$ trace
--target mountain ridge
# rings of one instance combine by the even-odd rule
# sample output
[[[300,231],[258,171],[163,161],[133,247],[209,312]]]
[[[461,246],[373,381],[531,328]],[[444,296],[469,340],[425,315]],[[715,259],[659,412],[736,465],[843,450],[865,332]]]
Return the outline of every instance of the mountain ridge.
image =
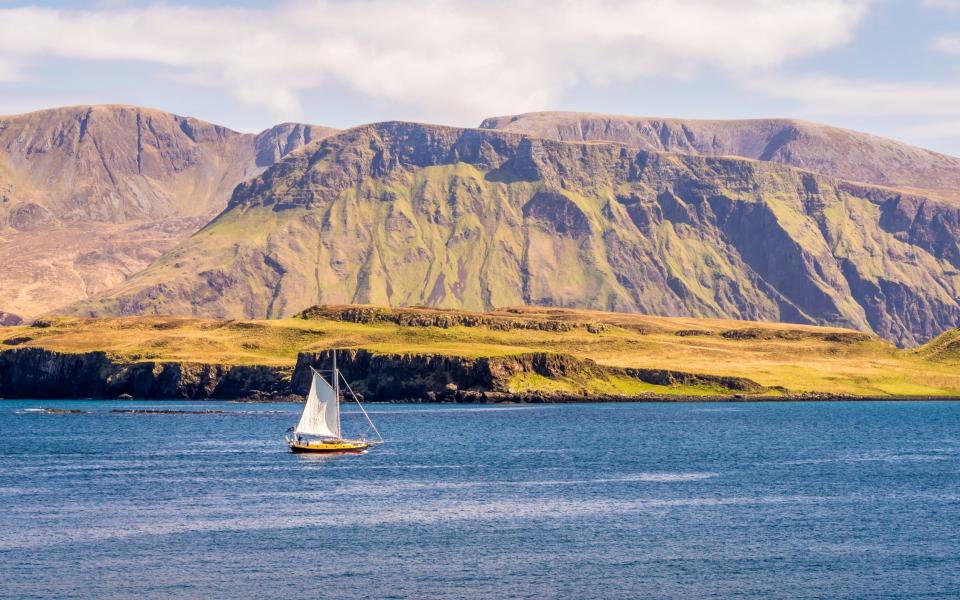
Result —
[[[836,325],[875,332],[904,346],[921,342],[960,322],[956,207],[927,196],[833,178],[770,161],[645,151],[620,143],[575,143],[537,139],[525,133],[388,122],[352,128],[301,150],[236,188],[227,210],[189,240],[110,293],[68,309],[76,315],[185,314],[218,317],[278,317],[320,303],[420,304],[478,309],[525,304]]]
[[[261,172],[285,154],[336,130],[303,124],[281,124],[256,134],[237,132],[223,126],[154,109],[125,105],[81,105],[0,117],[0,278],[7,283],[0,287],[0,310],[30,317],[109,288],[138,271],[189,234],[200,228],[225,207],[230,194],[238,183]]]
[[[779,118],[724,120],[639,117],[558,111],[544,111],[487,118],[482,121],[479,128],[494,129],[565,141],[601,141],[618,142],[644,149],[688,154],[723,155],[778,162],[851,181],[937,191],[938,195],[957,200],[960,187],[960,158],[947,155],[876,135],[804,120]]]

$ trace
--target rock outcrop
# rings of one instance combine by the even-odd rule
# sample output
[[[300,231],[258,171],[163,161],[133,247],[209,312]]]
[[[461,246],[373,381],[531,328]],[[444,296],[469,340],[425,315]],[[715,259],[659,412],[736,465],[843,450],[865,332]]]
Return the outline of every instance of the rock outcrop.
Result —
[[[298,313],[297,317],[308,320],[315,319],[327,319],[364,324],[381,322],[414,327],[437,327],[445,329],[458,326],[469,327],[488,327],[495,330],[514,330],[569,331],[575,327],[601,327],[593,322],[573,322],[566,320],[534,318],[527,316],[510,317],[480,312],[469,312],[461,310],[433,310],[422,308],[386,308],[374,306],[352,305],[342,306],[315,306]]]
[[[830,325],[872,331],[903,346],[918,343],[960,323],[960,207],[924,194],[839,180],[775,162],[658,152],[612,143],[557,142],[496,130],[470,130],[405,123],[382,123],[345,131],[288,156],[262,175],[237,187],[224,214],[141,273],[109,292],[68,309],[80,315],[161,314],[261,318],[290,315],[314,304],[363,303],[396,306],[422,305],[479,310],[522,305],[580,307],[671,316],[715,317]]]
[[[0,326],[14,326],[22,324],[24,322],[22,318],[17,315],[0,310]]]

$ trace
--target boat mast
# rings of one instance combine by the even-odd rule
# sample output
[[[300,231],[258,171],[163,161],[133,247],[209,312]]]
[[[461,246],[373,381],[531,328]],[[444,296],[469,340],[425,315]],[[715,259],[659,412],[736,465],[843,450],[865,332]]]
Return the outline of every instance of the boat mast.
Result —
[[[339,377],[338,373],[337,366],[336,350],[332,350],[333,363],[332,361],[333,369],[334,391],[339,403],[340,392],[339,391]]]
[[[335,401],[337,404],[337,431],[341,438],[343,433],[341,432],[342,424],[339,407],[340,397],[340,389],[339,382],[340,376],[337,367],[337,358],[336,349],[332,349],[333,361],[333,376],[335,397]]]

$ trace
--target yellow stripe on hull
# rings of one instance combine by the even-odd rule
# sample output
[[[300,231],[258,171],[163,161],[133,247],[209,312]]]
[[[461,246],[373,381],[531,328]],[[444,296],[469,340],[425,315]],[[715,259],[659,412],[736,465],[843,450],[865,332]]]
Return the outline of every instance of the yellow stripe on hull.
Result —
[[[291,450],[296,453],[351,453],[362,452],[369,448],[370,444],[364,441],[354,440],[324,441],[292,440],[288,442]]]

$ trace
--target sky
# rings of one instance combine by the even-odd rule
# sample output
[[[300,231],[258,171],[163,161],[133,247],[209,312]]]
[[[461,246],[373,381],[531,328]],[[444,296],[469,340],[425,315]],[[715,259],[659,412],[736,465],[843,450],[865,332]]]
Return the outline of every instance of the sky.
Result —
[[[0,0],[0,115],[65,105],[112,103],[141,105],[199,118],[243,131],[256,131],[287,120],[342,127],[397,119],[475,127],[484,117],[542,110],[566,110],[631,115],[719,119],[794,117],[865,131],[960,156],[960,0],[485,0],[342,0],[142,2],[21,2]]]

